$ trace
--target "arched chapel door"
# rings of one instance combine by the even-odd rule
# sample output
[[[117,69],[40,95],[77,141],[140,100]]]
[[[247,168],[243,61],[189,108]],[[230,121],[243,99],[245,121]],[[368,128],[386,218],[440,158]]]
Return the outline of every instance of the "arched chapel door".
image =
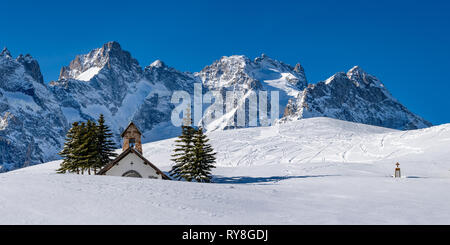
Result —
[[[131,170],[129,171],[128,171],[121,176],[125,177],[129,177],[142,178],[142,177],[137,171]]]

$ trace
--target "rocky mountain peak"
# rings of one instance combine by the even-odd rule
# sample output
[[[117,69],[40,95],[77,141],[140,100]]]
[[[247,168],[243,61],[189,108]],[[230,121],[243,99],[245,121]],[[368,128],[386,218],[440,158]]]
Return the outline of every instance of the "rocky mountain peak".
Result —
[[[368,74],[359,66],[357,65],[355,66],[348,71],[347,74]]]
[[[250,63],[251,63],[250,59],[244,55],[233,55],[229,56],[224,56],[218,61],[214,62],[214,64],[219,64],[232,66],[239,67],[243,68],[244,67]]]
[[[349,70],[346,74],[349,79],[353,81],[363,81],[366,76],[368,75],[362,68],[358,66],[355,66]]]
[[[416,115],[410,111],[392,96],[377,78],[367,73],[359,67],[355,66],[346,73],[342,72],[338,72],[326,80],[318,83],[313,86],[308,86],[297,99],[296,103],[292,102],[286,107],[285,114],[287,120],[315,117],[329,117],[343,120],[397,129],[403,130],[423,128],[431,126],[431,123]]]
[[[166,67],[165,63],[162,61],[158,59],[159,60],[156,60],[152,63],[148,66],[150,67],[155,67],[159,68]]]
[[[5,56],[11,58],[11,54],[7,48],[5,46],[0,54],[0,56]]]
[[[269,56],[264,53],[263,52],[260,56],[255,58],[254,61],[255,63],[260,62],[264,60],[270,61],[272,60]]]
[[[210,89],[240,89],[245,90],[253,88],[257,88],[261,87],[260,82],[255,79],[251,76],[252,70],[254,70],[254,63],[247,57],[243,55],[234,55],[230,56],[224,56],[210,65],[206,67],[199,72],[193,75],[197,77],[204,83],[204,85]]]
[[[264,53],[263,52],[260,56],[255,58],[254,61],[255,64],[261,63],[276,64],[281,62],[276,61],[278,60],[273,59],[266,54]]]
[[[349,78],[348,78],[346,73],[342,72],[338,72],[332,76],[324,81],[324,84],[329,85],[331,84],[332,85],[339,83],[341,84],[344,83],[350,83],[350,82]]]
[[[300,63],[297,63],[294,68],[294,71],[298,73],[303,73],[304,75],[304,69],[301,65]]]
[[[39,64],[30,54],[26,54],[24,57],[21,53],[16,59],[16,61],[23,65],[25,69],[26,72],[38,82],[42,84],[44,84],[44,80],[40,68]]]
[[[355,66],[349,70],[346,75],[351,81],[355,83],[356,86],[361,87],[371,86],[378,87],[384,87],[382,83],[375,77],[369,74],[362,69],[362,68],[358,66]]]
[[[118,42],[113,41],[104,44],[101,48],[95,49],[84,55],[77,55],[70,65],[62,68],[60,74],[60,80],[67,79],[72,79],[88,81],[102,69],[105,67],[111,69],[115,67],[120,69],[129,70],[140,69],[138,62],[131,55],[128,51],[123,50]]]
[[[292,66],[281,61],[276,60],[271,58],[265,54],[263,54],[259,57],[255,58],[253,65],[254,65],[256,69],[262,70],[273,71],[275,70],[281,73],[286,73],[284,74],[290,73],[297,78],[300,83],[300,87],[305,86],[306,86],[306,78],[303,67],[298,63],[295,67]],[[267,72],[262,72],[265,73]]]
[[[110,51],[120,51],[118,52],[122,51],[121,45],[117,42],[115,41],[111,41],[109,42],[108,42],[103,45],[103,49]]]

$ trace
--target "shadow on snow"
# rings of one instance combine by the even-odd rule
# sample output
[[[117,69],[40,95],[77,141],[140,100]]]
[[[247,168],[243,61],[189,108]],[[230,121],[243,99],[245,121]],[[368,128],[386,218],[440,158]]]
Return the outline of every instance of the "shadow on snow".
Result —
[[[282,180],[293,179],[315,178],[334,176],[339,176],[337,175],[307,175],[303,176],[281,176],[261,177],[239,176],[234,177],[214,176],[212,180],[213,183],[222,184],[242,184],[261,183],[278,182]]]

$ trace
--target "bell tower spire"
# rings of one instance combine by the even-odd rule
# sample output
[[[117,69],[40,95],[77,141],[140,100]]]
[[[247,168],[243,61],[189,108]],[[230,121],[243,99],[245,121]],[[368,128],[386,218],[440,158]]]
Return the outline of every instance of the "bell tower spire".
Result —
[[[133,148],[137,150],[138,152],[142,154],[142,147],[141,138],[142,134],[136,125],[132,122],[130,122],[126,129],[122,132],[121,136],[123,139],[123,151],[127,150],[129,148]]]

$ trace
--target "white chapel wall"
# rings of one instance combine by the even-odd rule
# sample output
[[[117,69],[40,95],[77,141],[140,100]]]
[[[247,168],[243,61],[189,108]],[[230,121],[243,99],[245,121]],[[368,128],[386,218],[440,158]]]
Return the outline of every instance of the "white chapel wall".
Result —
[[[151,178],[149,177],[155,178],[162,179],[162,176],[157,173],[155,169],[154,169],[150,166],[145,164],[143,160],[133,152],[130,152],[129,154],[122,159],[115,165],[105,173],[105,175],[116,176],[121,176],[125,173],[131,170],[133,170],[137,172],[144,178]]]

